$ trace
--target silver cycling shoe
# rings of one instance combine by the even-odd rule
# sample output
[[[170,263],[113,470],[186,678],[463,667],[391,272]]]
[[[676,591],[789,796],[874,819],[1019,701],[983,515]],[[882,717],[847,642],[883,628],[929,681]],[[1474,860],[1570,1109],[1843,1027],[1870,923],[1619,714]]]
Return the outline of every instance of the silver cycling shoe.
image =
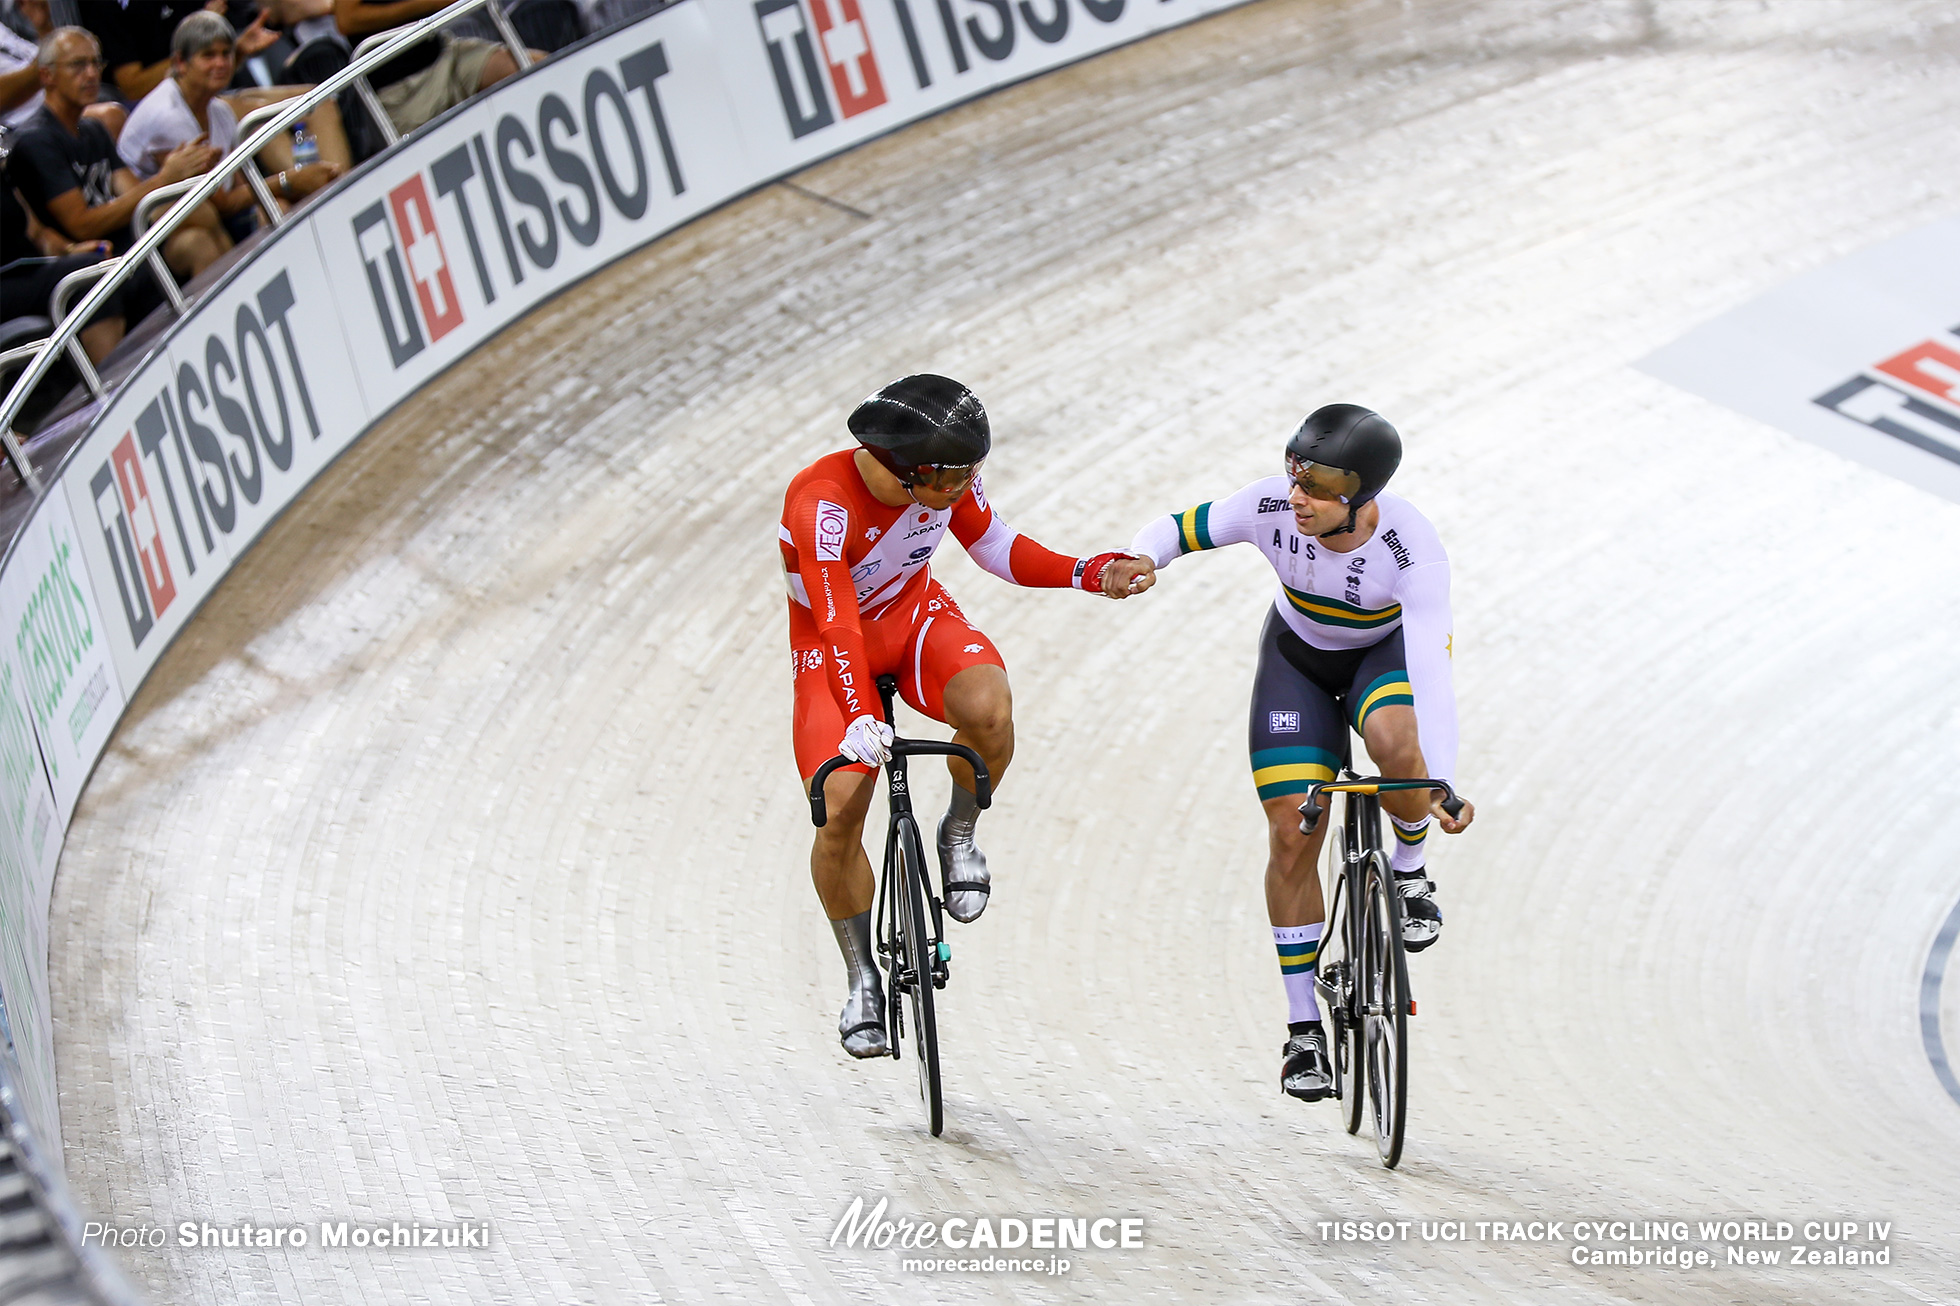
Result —
[[[889,1046],[885,1017],[885,999],[877,977],[874,972],[867,983],[854,983],[840,1016],[839,1031],[843,1047],[852,1056],[860,1059],[888,1055]]]
[[[977,846],[974,835],[975,824],[972,820],[962,821],[949,812],[942,817],[937,829],[937,842],[947,911],[957,922],[970,923],[979,918],[986,908],[990,892],[990,874],[985,855]]]
[[[867,911],[852,918],[831,921],[832,927],[847,967],[850,990],[839,1021],[839,1033],[844,1048],[852,1057],[865,1058],[887,1055],[890,1051],[886,1023],[885,998],[872,954],[871,937],[871,913]]]

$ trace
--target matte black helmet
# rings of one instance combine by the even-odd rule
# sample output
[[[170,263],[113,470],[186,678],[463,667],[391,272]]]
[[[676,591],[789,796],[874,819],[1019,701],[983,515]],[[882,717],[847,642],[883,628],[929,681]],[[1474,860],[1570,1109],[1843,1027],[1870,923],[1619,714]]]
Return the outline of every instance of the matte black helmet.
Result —
[[[1290,477],[1314,476],[1313,468],[1335,473],[1318,477],[1319,483],[1334,492],[1354,510],[1376,497],[1397,470],[1402,453],[1400,436],[1392,425],[1374,411],[1351,404],[1331,404],[1318,409],[1308,415],[1287,442],[1286,451]]]
[[[890,383],[860,403],[848,420],[849,430],[879,462],[909,486],[941,468],[969,468],[983,461],[991,448],[990,424],[981,402],[966,386],[943,376],[918,373]]]

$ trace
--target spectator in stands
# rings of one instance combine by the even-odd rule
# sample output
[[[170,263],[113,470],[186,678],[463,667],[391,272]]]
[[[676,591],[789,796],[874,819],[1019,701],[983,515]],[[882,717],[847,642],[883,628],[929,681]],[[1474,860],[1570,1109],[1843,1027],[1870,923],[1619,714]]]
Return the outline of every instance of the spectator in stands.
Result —
[[[334,19],[335,0],[263,0],[262,9],[267,24],[283,32],[294,50],[278,71],[285,80],[298,83],[316,83],[345,66],[351,57],[352,47]]]
[[[35,33],[35,39],[25,38],[9,27],[0,24],[0,123],[15,128],[22,126],[41,105],[42,98],[36,62],[38,39],[53,29],[47,0],[16,0],[15,10],[30,23]]]
[[[0,186],[0,305],[4,305],[5,324],[24,318],[49,319],[50,299],[57,284],[70,273],[94,265],[111,254],[107,241],[59,242],[52,251],[43,249],[30,234],[31,223],[9,186]],[[120,291],[116,291],[78,335],[91,360],[98,362],[121,340],[125,329]],[[9,345],[43,337],[51,328],[39,321],[22,341],[7,340]]]
[[[203,11],[226,16],[227,0],[210,0],[202,5],[179,0],[162,4],[154,0],[77,0],[83,25],[96,32],[103,42],[108,71],[120,95],[135,104],[170,77],[175,28],[188,16]],[[337,106],[328,101],[310,112],[306,120],[318,145],[321,160],[351,167],[352,157]],[[237,120],[262,107],[283,101],[311,89],[310,85],[251,87],[226,92],[223,98]],[[234,60],[244,60],[272,46],[279,38],[265,27],[269,12],[257,9],[244,31],[234,30]],[[290,139],[275,140],[259,153],[258,161],[268,176],[293,167]]]
[[[478,92],[517,72],[516,61],[504,46],[483,40],[453,38],[445,34],[416,44],[371,72],[368,79],[397,130],[405,135]],[[371,35],[403,26],[441,10],[449,0],[335,0],[335,17],[341,32],[356,43]],[[532,50],[533,59],[544,58],[543,52]]]
[[[134,0],[77,0],[76,9],[80,24],[96,34],[103,44],[106,75],[118,96],[132,105],[142,99],[171,74],[170,39],[178,24],[190,14],[211,8],[223,16],[228,8],[225,0]],[[262,29],[244,43],[249,47],[262,36]],[[273,38],[263,35],[263,43],[269,45]],[[256,49],[248,48],[244,54],[256,53]]]
[[[208,9],[186,15],[172,38],[172,75],[157,85],[132,111],[117,146],[120,157],[138,179],[156,174],[162,159],[182,144],[201,138],[228,156],[238,140],[238,122],[220,93],[229,83],[233,72],[236,35],[226,18]],[[321,162],[277,172],[270,187],[283,201],[297,201],[327,185],[345,171],[338,163]],[[212,199],[235,237],[248,233],[255,196],[244,180],[235,174],[227,187]]]
[[[99,92],[102,67],[101,47],[91,32],[66,26],[43,38],[37,57],[46,102],[19,134],[8,159],[8,175],[38,222],[72,242],[108,240],[118,255],[132,244],[130,224],[138,199],[161,186],[200,175],[216,164],[220,152],[200,138],[179,145],[161,160],[156,174],[142,181],[118,166],[116,147],[106,127],[82,114]],[[165,245],[165,259],[179,275],[192,276],[230,247],[215,210],[184,226]]]

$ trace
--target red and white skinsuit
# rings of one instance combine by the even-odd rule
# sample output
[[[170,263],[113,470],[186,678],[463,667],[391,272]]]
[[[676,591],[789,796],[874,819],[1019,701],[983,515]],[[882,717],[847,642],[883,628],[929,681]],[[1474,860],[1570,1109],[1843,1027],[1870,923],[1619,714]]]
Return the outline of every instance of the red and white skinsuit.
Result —
[[[945,684],[971,665],[1005,665],[990,639],[969,623],[949,594],[930,574],[929,559],[950,530],[982,568],[1017,585],[1045,588],[1097,588],[1110,554],[1080,560],[1053,552],[1009,528],[989,505],[979,475],[949,509],[885,505],[875,498],[856,467],[854,449],[827,455],[799,473],[788,486],[780,528],[780,545],[787,584],[794,671],[794,741],[799,773],[807,778],[837,751],[849,723],[861,714],[882,715],[874,678],[895,672],[904,701],[943,723]],[[868,772],[876,768],[861,764],[846,769]]]

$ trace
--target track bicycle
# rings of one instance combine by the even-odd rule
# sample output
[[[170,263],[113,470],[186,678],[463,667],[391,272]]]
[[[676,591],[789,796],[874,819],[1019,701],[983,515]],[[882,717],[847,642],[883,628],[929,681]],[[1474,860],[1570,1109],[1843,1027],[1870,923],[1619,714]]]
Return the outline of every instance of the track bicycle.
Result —
[[[1379,1155],[1386,1168],[1398,1165],[1404,1146],[1407,1088],[1407,1019],[1416,1013],[1402,935],[1403,909],[1382,844],[1380,793],[1416,790],[1441,791],[1443,809],[1454,819],[1464,806],[1447,782],[1430,779],[1394,779],[1357,776],[1344,761],[1339,780],[1313,782],[1300,808],[1302,833],[1311,834],[1321,820],[1320,794],[1344,794],[1341,825],[1333,831],[1332,888],[1314,981],[1317,997],[1328,1013],[1335,1100],[1342,1102],[1344,1125],[1350,1134],[1359,1132],[1365,1099],[1370,1108]]]
[[[919,829],[911,808],[906,760],[910,756],[940,755],[964,758],[974,770],[976,806],[984,810],[991,805],[991,782],[985,763],[973,749],[955,743],[894,737],[887,771],[889,810],[886,850],[874,906],[877,956],[887,975],[886,1027],[890,1057],[901,1058],[905,1007],[910,1007],[921,1098],[926,1107],[930,1133],[939,1137],[943,1128],[942,1082],[933,994],[948,983],[951,949],[944,937],[942,900],[934,895]],[[841,755],[824,762],[812,777],[808,794],[813,822],[819,829],[828,822],[822,786],[837,767],[854,764],[855,760]],[[887,675],[876,678],[886,724],[892,725],[897,678]]]

